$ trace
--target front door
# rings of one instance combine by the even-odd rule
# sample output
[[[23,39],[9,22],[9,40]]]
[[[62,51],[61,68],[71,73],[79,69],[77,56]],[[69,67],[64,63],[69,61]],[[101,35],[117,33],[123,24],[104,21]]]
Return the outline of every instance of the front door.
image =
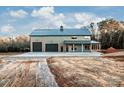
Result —
[[[82,52],[82,45],[80,44],[75,44],[74,47],[74,51],[77,52]]]
[[[66,45],[66,52],[81,52],[82,51],[82,47],[81,44],[69,44],[71,45]]]
[[[90,52],[90,44],[84,44],[83,47],[84,50],[82,51],[86,52]]]

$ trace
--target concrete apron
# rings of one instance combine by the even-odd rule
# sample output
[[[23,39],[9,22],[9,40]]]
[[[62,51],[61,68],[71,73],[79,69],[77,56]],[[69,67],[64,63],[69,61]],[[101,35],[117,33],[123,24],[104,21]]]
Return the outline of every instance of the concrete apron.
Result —
[[[99,56],[101,56],[103,54],[99,52],[29,52],[27,53],[22,54],[11,56],[9,57],[14,58],[41,58],[39,57],[43,58],[52,57],[56,56],[54,57],[59,56],[67,56],[65,57],[70,56],[70,57],[73,56],[71,57],[76,56],[83,56],[81,57],[85,56],[89,56],[93,57],[96,56],[94,57]]]

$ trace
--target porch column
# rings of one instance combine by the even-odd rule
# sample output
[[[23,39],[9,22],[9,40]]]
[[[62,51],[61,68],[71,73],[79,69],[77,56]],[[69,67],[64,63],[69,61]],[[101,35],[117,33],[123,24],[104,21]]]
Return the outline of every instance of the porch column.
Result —
[[[97,45],[97,50],[99,50],[99,42]]]
[[[97,49],[97,44],[95,44],[95,52]]]
[[[92,51],[92,44],[90,44],[90,51]]]
[[[98,52],[98,44],[96,44],[96,49]]]
[[[94,44],[91,46],[93,46],[92,50],[94,50]]]
[[[45,52],[45,46],[46,48],[45,43],[45,42],[42,41],[42,52]]]
[[[98,44],[96,44],[96,52],[98,49]]]
[[[63,47],[63,51],[66,52],[66,45],[64,43]]]
[[[101,44],[99,42],[99,50],[101,50]]]
[[[83,43],[82,45],[82,53],[83,51]]]

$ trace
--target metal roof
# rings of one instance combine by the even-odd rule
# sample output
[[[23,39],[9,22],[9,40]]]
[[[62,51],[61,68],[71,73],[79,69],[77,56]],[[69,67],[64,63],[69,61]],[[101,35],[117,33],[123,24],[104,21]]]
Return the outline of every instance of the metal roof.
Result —
[[[91,34],[91,32],[87,29],[63,29],[63,31],[62,31],[59,29],[37,29],[33,31],[30,35],[31,36],[72,36],[76,35],[83,36],[81,35],[90,36]]]

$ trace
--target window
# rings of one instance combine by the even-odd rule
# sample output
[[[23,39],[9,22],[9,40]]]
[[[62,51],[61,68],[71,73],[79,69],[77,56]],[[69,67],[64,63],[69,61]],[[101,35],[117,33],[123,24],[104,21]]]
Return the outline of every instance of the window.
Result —
[[[84,46],[85,50],[90,50],[90,45],[89,44],[85,44]]]
[[[63,52],[63,46],[61,46],[61,52]]]
[[[90,39],[90,36],[84,36],[85,39]]]
[[[66,46],[66,52],[68,52],[68,46]]]
[[[75,36],[70,37],[73,39],[77,39],[77,37]]]
[[[73,50],[73,47],[70,49]]]

